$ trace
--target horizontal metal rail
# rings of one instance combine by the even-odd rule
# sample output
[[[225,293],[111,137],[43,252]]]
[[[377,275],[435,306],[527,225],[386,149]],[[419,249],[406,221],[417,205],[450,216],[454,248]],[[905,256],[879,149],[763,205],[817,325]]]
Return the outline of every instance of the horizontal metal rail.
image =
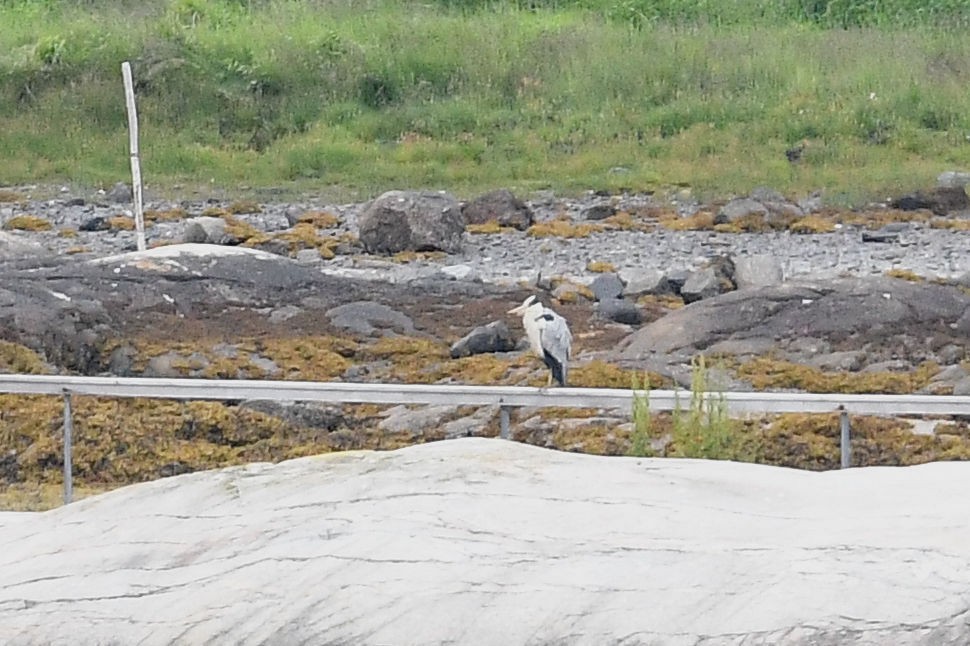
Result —
[[[0,378],[0,393],[60,395],[69,394],[111,397],[135,397],[189,400],[248,400],[311,401],[337,403],[486,405],[509,407],[565,407],[611,409],[631,409],[635,392],[629,389],[583,388],[546,388],[511,386],[431,385],[370,383],[170,378],[129,378],[2,374]],[[793,412],[820,413],[846,411],[852,414],[899,415],[970,415],[970,396],[733,392],[707,393],[705,397],[722,400],[731,413],[778,413]],[[650,410],[663,411],[689,407],[690,391],[650,390],[648,394]]]
[[[668,390],[634,391],[630,389],[581,388],[546,388],[507,386],[431,385],[368,383],[167,378],[135,378],[0,374],[0,393],[34,395],[56,395],[64,397],[64,504],[72,501],[72,396],[135,397],[186,400],[244,400],[311,401],[337,403],[477,405],[500,405],[501,438],[509,438],[510,409],[514,407],[564,407],[631,410],[636,395],[647,395],[650,410],[661,411],[689,408],[692,393]],[[841,468],[849,467],[851,452],[848,414],[905,415],[970,415],[970,397],[939,395],[892,395],[726,392],[701,394],[707,399],[722,402],[730,413],[783,413],[787,412],[840,413]]]

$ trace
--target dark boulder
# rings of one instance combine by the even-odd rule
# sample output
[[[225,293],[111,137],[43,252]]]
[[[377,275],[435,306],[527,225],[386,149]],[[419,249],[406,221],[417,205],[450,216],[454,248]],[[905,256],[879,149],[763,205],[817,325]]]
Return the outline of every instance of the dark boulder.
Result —
[[[455,198],[445,192],[415,191],[389,191],[370,202],[361,214],[358,221],[360,241],[368,252],[390,254],[406,251],[441,251],[452,253],[460,252],[465,223],[459,204]]]
[[[106,231],[110,230],[111,226],[106,217],[100,216],[95,216],[84,221],[79,225],[78,230],[85,232],[91,232]]]
[[[534,214],[531,208],[507,189],[499,189],[484,194],[465,204],[462,210],[462,214],[467,224],[482,224],[493,221],[503,227],[510,227],[525,231],[534,222]]]
[[[939,186],[927,191],[919,191],[901,196],[891,201],[891,207],[906,211],[925,209],[942,216],[955,211],[962,211],[970,208],[970,200],[963,186]]]
[[[640,311],[634,303],[618,298],[613,298],[600,301],[596,306],[596,312],[598,316],[604,319],[615,322],[628,325],[639,325],[642,321],[642,316]]]
[[[595,204],[583,210],[582,215],[582,219],[589,221],[596,221],[603,220],[616,214],[617,210],[615,206],[609,203],[598,203],[600,204]]]
[[[450,354],[452,358],[458,358],[478,354],[510,351],[515,349],[515,344],[505,321],[498,320],[483,326],[476,327],[468,334],[451,345]]]

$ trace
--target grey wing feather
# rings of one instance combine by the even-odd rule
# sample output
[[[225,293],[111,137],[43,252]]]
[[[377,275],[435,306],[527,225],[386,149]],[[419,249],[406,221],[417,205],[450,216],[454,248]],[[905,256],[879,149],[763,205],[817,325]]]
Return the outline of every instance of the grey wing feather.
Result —
[[[560,362],[564,362],[570,358],[572,337],[566,321],[563,317],[548,309],[543,316],[545,325],[541,329],[541,346]]]

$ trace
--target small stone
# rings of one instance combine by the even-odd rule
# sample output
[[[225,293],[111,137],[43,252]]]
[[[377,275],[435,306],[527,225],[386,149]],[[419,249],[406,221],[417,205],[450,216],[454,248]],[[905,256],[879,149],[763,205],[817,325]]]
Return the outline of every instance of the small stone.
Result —
[[[613,300],[619,298],[623,292],[624,286],[619,277],[614,273],[604,273],[596,276],[589,286],[589,287],[597,301],[604,301]]]
[[[581,217],[585,220],[594,221],[602,220],[615,215],[616,211],[615,207],[613,205],[606,203],[599,204],[593,205],[584,210]]]
[[[133,196],[132,189],[125,182],[117,182],[106,194],[106,199],[112,203],[127,203],[133,201]]]
[[[477,354],[511,351],[516,347],[505,321],[498,320],[483,326],[476,327],[464,337],[451,345],[450,354],[453,359]]]
[[[474,268],[466,264],[459,264],[442,267],[440,271],[451,279],[454,280],[470,280],[476,277],[476,274]]]
[[[100,216],[95,216],[97,217],[90,218],[82,222],[78,228],[81,231],[87,232],[106,231],[110,230],[111,226],[107,218]]]

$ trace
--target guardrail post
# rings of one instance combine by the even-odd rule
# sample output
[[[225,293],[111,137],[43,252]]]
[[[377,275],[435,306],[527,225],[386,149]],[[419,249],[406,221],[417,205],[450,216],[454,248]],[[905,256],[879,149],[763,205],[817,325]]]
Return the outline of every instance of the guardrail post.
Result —
[[[850,427],[849,417],[848,412],[840,405],[840,445],[841,469],[849,468],[851,460]]]
[[[70,392],[64,392],[64,399],[63,460],[64,504],[72,503],[73,495],[72,468],[72,436],[73,432],[72,409],[72,400]]]
[[[500,408],[500,437],[503,439],[509,439],[510,433],[510,412],[509,407],[503,405]]]

